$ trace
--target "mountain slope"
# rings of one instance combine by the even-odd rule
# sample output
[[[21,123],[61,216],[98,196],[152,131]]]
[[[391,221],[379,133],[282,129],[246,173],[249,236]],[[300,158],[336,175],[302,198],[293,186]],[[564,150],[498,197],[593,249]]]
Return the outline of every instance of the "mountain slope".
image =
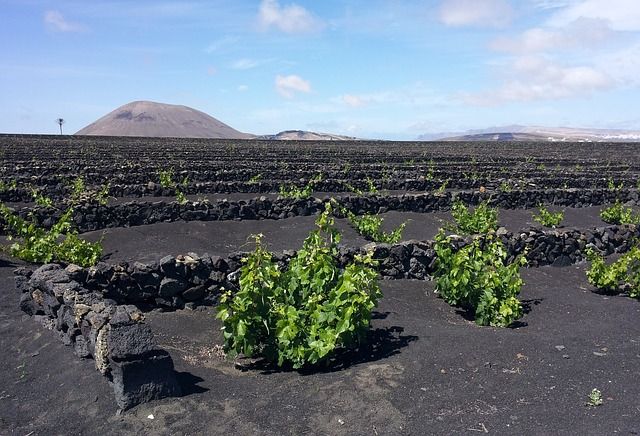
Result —
[[[165,104],[148,101],[134,101],[118,108],[77,132],[76,135],[125,136],[159,137],[211,138],[228,139],[246,139],[253,138],[253,135],[240,132],[212,117],[202,112],[186,106]]]
[[[358,138],[326,133],[320,133],[308,131],[294,130],[286,130],[273,135],[265,135],[259,136],[255,139],[270,140],[334,140],[338,141],[349,140],[355,140]]]
[[[640,141],[640,132],[629,130],[552,127],[531,126],[511,125],[478,130],[471,130],[464,132],[454,132],[427,134],[420,136],[419,140],[466,141],[585,141],[596,142],[619,141]]]

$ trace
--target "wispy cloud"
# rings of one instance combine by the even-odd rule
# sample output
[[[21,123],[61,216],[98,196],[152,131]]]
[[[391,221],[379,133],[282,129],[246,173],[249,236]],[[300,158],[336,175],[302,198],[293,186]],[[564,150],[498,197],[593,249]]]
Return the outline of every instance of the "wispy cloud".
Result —
[[[366,99],[360,96],[349,94],[347,94],[342,96],[342,100],[346,105],[354,108],[358,107],[362,107],[366,105],[367,103]]]
[[[262,62],[254,59],[246,58],[236,60],[229,66],[233,69],[240,70],[247,70],[255,68],[261,64]]]
[[[534,7],[539,9],[546,10],[561,8],[568,6],[577,1],[575,0],[530,0]]]
[[[636,0],[580,0],[571,3],[555,12],[549,21],[549,24],[555,26],[564,26],[581,18],[587,18],[605,20],[613,30],[622,31],[640,31],[640,3]]]
[[[225,50],[233,46],[239,41],[239,37],[226,36],[211,42],[204,50],[206,53],[210,54]]]
[[[444,0],[441,4],[439,12],[439,18],[442,23],[448,26],[457,27],[467,26],[484,27],[503,27],[510,23],[513,17],[514,13],[510,3],[506,0]]]
[[[581,18],[563,27],[537,27],[529,29],[517,36],[501,37],[496,39],[489,45],[493,50],[521,54],[545,52],[551,50],[558,50],[580,48],[592,48],[606,41],[611,35],[612,31],[609,27],[608,22],[602,19],[590,18]]]
[[[49,30],[57,32],[80,32],[86,30],[86,27],[80,24],[73,22],[68,21],[62,14],[61,12],[54,10],[50,10],[45,12],[44,17],[44,21],[45,25]]]
[[[550,100],[573,97],[582,97],[596,92],[612,88],[615,84],[614,79],[604,72],[591,66],[578,65],[574,66],[562,64],[537,56],[518,57],[507,66],[509,78],[498,88],[480,93],[463,95],[463,99],[468,103],[483,106],[491,106],[511,102],[541,100]]]
[[[307,93],[311,92],[311,86],[309,81],[303,79],[299,76],[295,75],[281,76],[283,75],[277,75],[275,81],[276,89],[279,94],[286,98],[293,98],[296,93]]]
[[[261,26],[265,30],[274,27],[285,33],[308,33],[317,31],[322,29],[325,25],[321,20],[317,18],[306,9],[296,4],[292,4],[281,7],[277,0],[263,0],[260,5],[258,19]]]
[[[393,105],[407,107],[425,107],[435,105],[447,104],[448,99],[445,95],[437,93],[420,82],[417,82],[406,86],[393,89],[382,90],[375,92],[359,94],[345,94],[338,97],[331,98],[330,100],[333,105],[340,104],[352,108],[366,107],[378,105]]]

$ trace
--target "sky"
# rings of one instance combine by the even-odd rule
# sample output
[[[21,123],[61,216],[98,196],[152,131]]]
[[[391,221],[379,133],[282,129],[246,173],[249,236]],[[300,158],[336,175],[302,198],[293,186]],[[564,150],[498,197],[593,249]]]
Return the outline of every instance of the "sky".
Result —
[[[0,133],[57,133],[56,118],[65,118],[64,133],[73,133],[123,104],[139,99],[194,107],[246,133],[269,134],[292,129],[337,133],[364,138],[410,140],[427,133],[450,132],[514,124],[547,126],[640,129],[640,0],[263,0],[153,1],[43,0],[0,0]]]

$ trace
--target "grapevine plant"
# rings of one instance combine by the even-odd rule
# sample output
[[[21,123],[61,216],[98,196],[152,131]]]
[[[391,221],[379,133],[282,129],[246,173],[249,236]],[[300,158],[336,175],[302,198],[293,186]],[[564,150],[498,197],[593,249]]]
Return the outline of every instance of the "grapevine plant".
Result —
[[[53,261],[59,261],[71,263],[86,267],[96,264],[102,255],[102,242],[91,243],[79,238],[78,232],[71,228],[73,209],[69,208],[52,227],[49,231],[38,226],[33,222],[28,222],[15,214],[5,205],[0,202],[0,215],[4,221],[10,234],[9,240],[17,239],[9,248],[11,255],[25,261],[37,263],[47,263]]]
[[[366,214],[358,216],[343,206],[340,206],[333,198],[330,203],[337,208],[341,215],[347,218],[353,228],[362,236],[368,240],[381,243],[387,243],[391,244],[399,242],[402,238],[402,234],[406,226],[406,222],[403,223],[389,233],[381,229],[385,219],[377,215]]]
[[[376,242],[393,244],[399,242],[402,238],[402,234],[406,225],[406,221],[390,232],[386,232],[381,229],[385,218],[380,217],[377,215],[366,214],[359,216],[349,211],[346,211],[346,215],[349,221],[358,233],[367,239]]]
[[[343,270],[338,267],[338,244],[341,236],[334,226],[332,208],[330,203],[316,221],[317,229],[312,231],[286,269],[281,270],[273,260],[272,255],[262,244],[260,235],[256,237],[256,248],[245,260],[240,272],[239,289],[233,296],[230,291],[223,295],[218,310],[217,317],[222,320],[226,352],[231,356],[242,354],[246,357],[262,357],[278,366],[289,365],[296,369],[328,360],[336,350],[357,345],[363,338],[369,326],[372,311],[382,295],[377,280],[376,264],[371,253],[356,256]]]
[[[110,184],[106,183],[98,189],[87,189],[83,176],[79,176],[70,184],[71,191],[70,202],[72,205],[86,202],[91,203],[95,203],[105,206],[108,202],[109,196]]]
[[[548,210],[542,205],[540,205],[538,214],[533,216],[534,221],[538,222],[545,227],[554,228],[558,227],[562,221],[564,217],[564,212],[562,211],[557,212],[553,213]]]
[[[498,212],[496,208],[489,207],[488,202],[484,201],[481,203],[472,211],[466,207],[462,201],[457,200],[452,204],[451,212],[456,224],[455,230],[462,234],[483,234],[492,230],[496,230],[498,226]]]
[[[188,177],[183,178],[182,182],[178,183],[174,181],[174,171],[172,167],[171,169],[167,170],[162,170],[158,171],[158,176],[161,187],[168,189],[174,189],[176,196],[176,201],[180,204],[185,204],[189,201],[183,191],[187,188],[188,184]]]
[[[640,299],[640,245],[636,245],[623,255],[616,261],[608,265],[602,256],[592,249],[587,250],[586,255],[591,264],[587,274],[588,281],[597,288],[605,292],[616,294],[626,290],[630,297]]]
[[[437,292],[447,303],[467,309],[474,315],[476,324],[507,327],[522,316],[522,307],[517,297],[524,282],[519,274],[519,267],[526,265],[526,259],[522,255],[509,265],[507,261],[507,252],[501,241],[491,234],[474,239],[471,243],[456,251],[449,236],[442,230],[436,236],[434,248],[437,255],[435,276]]]
[[[640,224],[640,215],[634,214],[632,209],[629,207],[625,207],[619,199],[611,206],[600,211],[600,216],[603,221],[610,224]]]
[[[313,178],[302,188],[300,188],[294,185],[287,186],[281,185],[279,189],[279,193],[280,197],[285,198],[298,199],[305,199],[309,198],[312,194],[315,187],[322,180],[322,176],[323,175],[319,174]]]

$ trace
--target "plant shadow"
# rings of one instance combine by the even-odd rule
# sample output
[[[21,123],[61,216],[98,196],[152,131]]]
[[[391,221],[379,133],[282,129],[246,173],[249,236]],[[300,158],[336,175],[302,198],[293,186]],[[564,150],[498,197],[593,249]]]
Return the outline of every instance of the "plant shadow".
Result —
[[[302,375],[311,375],[321,373],[330,373],[345,370],[355,365],[373,362],[393,356],[400,353],[402,348],[419,339],[416,335],[403,335],[404,328],[397,326],[375,328],[368,330],[360,345],[354,348],[337,350],[331,358],[315,365],[311,365],[298,369],[285,365],[279,367],[274,363],[262,358],[245,363],[236,363],[237,368],[244,371],[257,370],[264,374],[268,374],[284,372],[297,372]],[[378,314],[378,320],[386,317],[388,313]]]
[[[470,322],[475,322],[475,313],[472,307],[465,307],[461,306],[456,308],[456,313],[466,320]],[[521,300],[522,309],[523,315],[529,314],[532,310],[532,307],[541,304],[544,298],[535,299]],[[506,327],[510,329],[516,329],[528,326],[528,323],[520,320],[516,320]]]
[[[544,299],[545,298],[537,298],[539,299],[535,299],[521,300],[522,306],[523,314],[528,314],[532,311],[532,307],[540,305]]]

